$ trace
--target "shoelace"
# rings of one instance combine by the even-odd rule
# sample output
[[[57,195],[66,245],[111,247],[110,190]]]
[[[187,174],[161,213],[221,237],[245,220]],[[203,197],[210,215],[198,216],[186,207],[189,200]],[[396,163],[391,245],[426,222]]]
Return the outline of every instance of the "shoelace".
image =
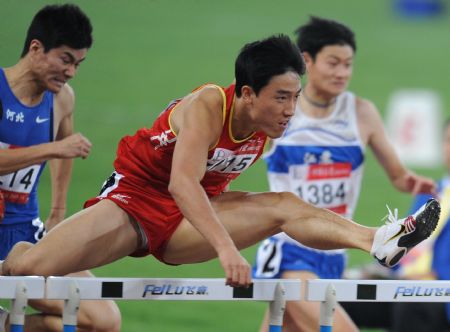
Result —
[[[388,224],[397,222],[398,218],[398,210],[399,209],[395,208],[393,213],[392,211],[386,203],[386,207],[388,210],[388,214],[382,218],[381,222],[385,222],[385,224]]]

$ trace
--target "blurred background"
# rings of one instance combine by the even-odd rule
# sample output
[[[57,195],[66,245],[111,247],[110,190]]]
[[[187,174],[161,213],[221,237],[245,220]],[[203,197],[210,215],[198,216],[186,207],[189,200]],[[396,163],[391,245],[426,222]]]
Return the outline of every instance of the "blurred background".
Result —
[[[71,84],[76,92],[76,129],[92,140],[93,148],[88,160],[76,160],[69,195],[69,215],[79,210],[85,200],[97,194],[103,182],[111,173],[117,143],[122,136],[134,133],[138,128],[150,125],[170,100],[184,95],[197,86],[207,82],[228,85],[234,77],[234,60],[243,44],[277,33],[292,35],[296,28],[307,21],[310,14],[338,20],[348,25],[355,31],[358,47],[350,90],[374,102],[385,119],[394,139],[413,148],[405,157],[420,156],[407,161],[417,172],[437,178],[445,171],[439,164],[439,140],[444,118],[450,116],[449,76],[450,72],[450,18],[447,10],[442,9],[435,15],[406,12],[401,0],[321,0],[241,1],[179,0],[89,1],[75,1],[91,18],[94,28],[94,44]],[[190,302],[124,301],[119,303],[123,316],[123,331],[257,331],[266,304],[251,302]],[[407,212],[412,197],[394,191],[383,172],[369,152],[360,202],[354,219],[366,225],[379,225],[386,212],[385,204],[399,208],[400,215]],[[14,64],[22,51],[26,30],[34,15],[42,6],[54,2],[36,0],[30,1],[0,0],[0,66],[7,67]],[[127,258],[94,271],[97,276],[112,277],[224,277],[217,260],[202,264],[173,267],[163,265],[151,257],[140,259]],[[260,161],[233,183],[232,190],[267,191],[264,161]],[[44,173],[41,186],[41,218],[46,219],[50,201],[48,173]],[[370,261],[370,255],[350,250],[350,266]],[[415,126],[405,126],[405,121],[413,121],[416,127],[425,124],[427,129],[410,131],[395,138],[396,133]],[[390,111],[397,109],[409,109],[411,105],[425,105],[414,114]],[[243,252],[251,263],[255,252],[255,246]],[[419,158],[430,149],[434,154]],[[428,140],[425,146],[416,146],[424,140]],[[419,98],[417,102],[411,102],[412,97]]]

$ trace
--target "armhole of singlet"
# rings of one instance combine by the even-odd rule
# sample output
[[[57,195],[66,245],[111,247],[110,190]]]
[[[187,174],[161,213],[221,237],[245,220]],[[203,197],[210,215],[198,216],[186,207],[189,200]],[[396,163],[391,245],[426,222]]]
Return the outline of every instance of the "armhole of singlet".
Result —
[[[48,141],[52,142],[55,141],[54,126],[54,95],[52,94],[50,94],[48,98],[50,99],[50,119],[49,132],[50,140]]]
[[[217,85],[208,83],[194,90],[194,91],[198,91],[202,89],[207,86],[211,86],[217,88],[220,92],[222,96],[223,101],[222,114],[222,125],[224,125],[226,116],[226,97],[225,93],[221,87]],[[173,107],[170,111],[170,113],[168,116],[168,124],[171,131],[176,138],[177,134],[173,129],[171,122],[171,120],[172,112],[178,107],[179,103]],[[220,136],[218,140],[214,145],[213,148],[209,149],[209,151],[215,148],[215,147],[218,143],[220,139]]]
[[[222,114],[222,126],[226,125],[225,124],[226,116],[227,102],[226,95],[224,91],[220,86],[213,84],[207,84],[202,87],[202,88],[206,86],[210,86],[214,87],[218,89],[222,96],[223,101]],[[219,142],[221,137],[221,134],[215,143],[208,151],[213,151],[211,150],[215,149]],[[234,105],[234,101],[233,99],[233,103]]]
[[[366,150],[366,146],[363,144],[358,123],[357,104],[357,97],[354,93],[347,91],[347,97],[351,103],[351,112],[350,110],[352,120],[352,124],[360,146],[363,152]]]

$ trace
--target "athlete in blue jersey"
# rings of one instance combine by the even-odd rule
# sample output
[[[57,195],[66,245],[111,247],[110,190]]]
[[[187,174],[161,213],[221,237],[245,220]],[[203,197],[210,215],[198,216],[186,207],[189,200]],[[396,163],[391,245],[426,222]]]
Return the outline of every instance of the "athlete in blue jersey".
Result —
[[[45,224],[45,228],[49,231],[63,219],[66,211],[66,199],[72,166],[72,158],[88,156],[92,144],[80,133],[73,133],[73,123],[74,93],[67,82],[75,76],[78,67],[85,58],[88,50],[92,43],[92,29],[89,19],[77,6],[71,5],[45,6],[35,16],[29,28],[21,58],[14,66],[0,69],[0,188],[4,202],[4,217],[0,224],[0,259],[4,259],[14,244],[20,241],[37,242],[45,233],[44,225],[40,220],[37,192],[40,177],[46,162],[49,161],[51,174],[52,192],[51,212]],[[86,330],[115,331],[120,329],[120,315],[113,301],[84,303],[82,307],[80,326]],[[37,301],[33,304],[42,314],[28,316],[25,325],[28,331],[58,331],[62,329],[61,317],[62,303],[58,301]],[[84,271],[81,275],[88,276],[90,272]]]
[[[363,168],[365,147],[370,146],[395,188],[403,192],[434,192],[433,180],[415,175],[401,164],[386,136],[381,117],[373,104],[346,90],[352,74],[352,66],[356,45],[353,32],[343,24],[334,21],[313,17],[308,23],[297,30],[298,36],[297,44],[303,53],[307,67],[308,81],[297,102],[296,112],[282,137],[273,141],[265,157],[268,167],[268,177],[271,190],[276,192],[287,191],[294,193],[306,201],[319,207],[328,209],[348,218],[352,218],[359,194]],[[321,250],[313,249],[296,241],[284,233],[280,233],[261,243],[257,253],[254,276],[258,278],[294,278],[304,280],[318,278],[341,278],[346,262],[345,252],[341,250]],[[301,301],[287,303],[284,325],[284,331],[318,331],[319,304]],[[356,326],[340,307],[336,310],[334,331],[356,331]],[[261,330],[267,330],[267,318]]]

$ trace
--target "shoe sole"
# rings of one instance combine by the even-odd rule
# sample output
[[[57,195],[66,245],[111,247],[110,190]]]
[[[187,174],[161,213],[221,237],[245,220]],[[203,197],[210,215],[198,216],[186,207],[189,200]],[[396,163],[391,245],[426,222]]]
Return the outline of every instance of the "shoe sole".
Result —
[[[400,238],[398,242],[398,246],[406,249],[397,253],[389,262],[390,266],[396,265],[401,258],[412,248],[421,242],[429,237],[436,228],[440,217],[440,204],[436,200],[432,199],[428,201],[426,206],[423,211],[418,214],[415,219],[416,223],[416,228],[411,234],[404,235]]]

